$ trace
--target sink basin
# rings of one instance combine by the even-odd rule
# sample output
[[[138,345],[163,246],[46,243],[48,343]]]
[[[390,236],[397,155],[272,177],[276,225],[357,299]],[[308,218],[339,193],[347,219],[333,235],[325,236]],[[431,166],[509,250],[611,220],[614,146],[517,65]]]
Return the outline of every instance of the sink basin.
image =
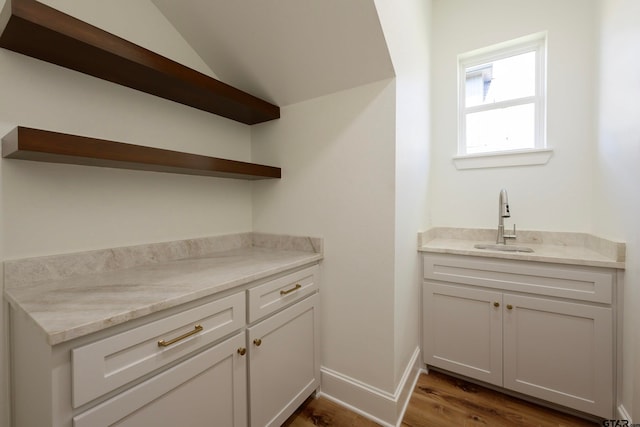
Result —
[[[495,250],[499,251],[512,252],[534,252],[533,249],[527,247],[521,246],[512,245],[492,244],[477,244],[473,246],[477,249]]]

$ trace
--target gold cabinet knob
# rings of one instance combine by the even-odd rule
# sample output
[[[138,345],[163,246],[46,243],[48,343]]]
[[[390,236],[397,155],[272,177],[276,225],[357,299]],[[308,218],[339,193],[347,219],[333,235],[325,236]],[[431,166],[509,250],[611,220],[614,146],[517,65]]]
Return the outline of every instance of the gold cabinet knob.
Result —
[[[255,344],[253,345],[260,346],[262,344],[262,340],[258,338],[256,338],[257,339],[254,339],[253,343]]]
[[[495,307],[499,307],[500,305],[500,303],[496,301],[496,302],[493,303],[494,308]]]
[[[509,304],[505,307],[509,310],[512,310],[513,308],[514,307],[510,304]]]
[[[246,353],[246,348],[245,348],[242,347],[237,349],[237,353],[241,356],[244,356]]]

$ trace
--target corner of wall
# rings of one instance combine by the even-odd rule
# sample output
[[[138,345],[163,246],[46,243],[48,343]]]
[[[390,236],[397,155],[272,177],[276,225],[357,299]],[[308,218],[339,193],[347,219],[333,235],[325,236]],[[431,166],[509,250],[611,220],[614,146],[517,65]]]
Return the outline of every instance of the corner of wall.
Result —
[[[7,304],[4,298],[4,273],[3,263],[0,256],[0,427],[9,427],[11,414],[10,389],[10,370],[9,345],[8,316]]]
[[[393,394],[389,393],[354,379],[325,367],[321,367],[321,395],[385,427],[395,427],[400,425],[420,372],[420,349],[417,347],[405,369],[401,380]]]

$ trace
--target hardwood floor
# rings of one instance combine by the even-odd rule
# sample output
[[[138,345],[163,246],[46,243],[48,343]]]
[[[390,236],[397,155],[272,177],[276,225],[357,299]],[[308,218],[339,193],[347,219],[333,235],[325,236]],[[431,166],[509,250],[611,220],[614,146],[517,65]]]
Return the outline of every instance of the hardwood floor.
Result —
[[[434,371],[430,371],[429,375],[422,374],[414,390],[402,423],[402,427],[447,426],[538,426],[542,427],[561,426],[598,426],[599,424],[543,407]]]
[[[431,370],[428,375],[421,374],[414,390],[402,423],[402,427],[453,427],[457,426],[474,427],[478,426],[503,427],[517,426],[566,427],[599,426],[599,424],[530,403],[456,378]],[[308,399],[283,426],[292,427],[334,426],[357,427],[373,427],[377,424],[324,398]]]
[[[321,397],[316,399],[310,398],[284,423],[282,427],[332,427],[336,426],[355,427],[378,427],[378,424],[331,401],[325,398]]]

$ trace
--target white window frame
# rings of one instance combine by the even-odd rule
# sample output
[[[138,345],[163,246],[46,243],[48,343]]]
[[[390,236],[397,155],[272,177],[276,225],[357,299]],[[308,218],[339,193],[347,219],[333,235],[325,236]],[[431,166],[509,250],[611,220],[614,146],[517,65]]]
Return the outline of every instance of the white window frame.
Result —
[[[538,33],[463,54],[458,56],[458,154],[454,158],[454,163],[458,169],[465,169],[491,167],[516,166],[547,163],[552,154],[552,150],[547,147],[546,130],[546,33]],[[532,51],[536,51],[536,60],[535,95],[528,97],[520,98],[488,104],[466,107],[466,69]],[[534,138],[535,144],[533,148],[514,150],[504,150],[467,154],[466,135],[466,115],[471,113],[533,103],[535,111]]]

